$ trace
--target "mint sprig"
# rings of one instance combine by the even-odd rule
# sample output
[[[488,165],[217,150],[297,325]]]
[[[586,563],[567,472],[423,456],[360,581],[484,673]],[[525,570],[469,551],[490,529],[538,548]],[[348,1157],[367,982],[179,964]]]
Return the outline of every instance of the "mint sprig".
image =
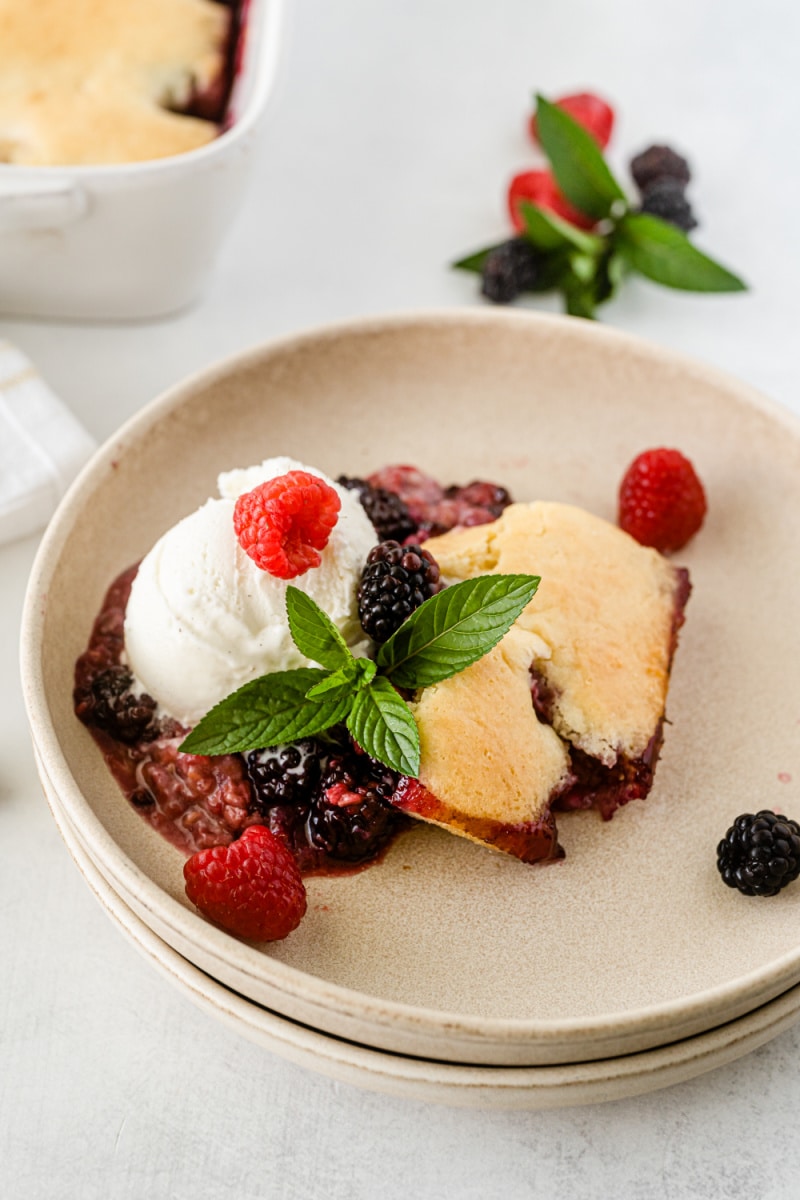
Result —
[[[610,170],[595,139],[565,111],[541,95],[536,95],[536,117],[539,140],[552,168],[556,181],[567,200],[582,213],[598,219],[610,216],[616,203],[627,204],[624,191]]]
[[[322,664],[322,668],[306,667],[264,675],[246,684],[211,709],[185,739],[179,749],[193,754],[218,755],[268,748],[315,735],[343,722],[365,753],[401,774],[417,777],[420,759],[419,735],[412,712],[396,688],[415,690],[453,676],[494,648],[536,593],[540,577],[525,575],[489,575],[457,584],[426,600],[379,650],[376,660],[355,657],[328,616],[312,599],[295,587],[286,587],[286,608],[291,635],[301,653]]]
[[[497,644],[535,594],[541,578],[528,575],[487,575],[453,585],[424,602],[379,649],[376,660],[379,668],[397,687],[412,688],[430,686],[458,673],[483,656]]]
[[[561,292],[567,313],[593,319],[599,306],[612,298],[628,273],[634,272],[667,287],[695,292],[733,292],[745,290],[747,286],[739,276],[698,249],[678,227],[653,215],[636,211],[606,161],[596,141],[571,115],[541,95],[536,95],[536,119],[539,140],[561,192],[573,207],[599,224],[594,232],[583,231],[554,213],[527,202],[519,203],[524,229],[521,236],[536,252],[536,270],[527,272],[526,293]],[[507,243],[499,242],[474,252],[453,263],[454,268],[482,274],[491,255]]]
[[[299,668],[262,676],[246,684],[216,705],[189,734],[179,748],[182,752],[206,755],[220,755],[269,747],[315,735],[345,719],[352,702],[352,689],[349,682],[313,699],[308,699],[308,691],[327,677],[324,671],[311,668]]]
[[[656,217],[645,213],[626,213],[618,224],[616,232],[616,249],[630,267],[653,281],[672,288],[700,292],[727,292],[744,290],[746,286],[739,277],[697,249],[679,229]]]

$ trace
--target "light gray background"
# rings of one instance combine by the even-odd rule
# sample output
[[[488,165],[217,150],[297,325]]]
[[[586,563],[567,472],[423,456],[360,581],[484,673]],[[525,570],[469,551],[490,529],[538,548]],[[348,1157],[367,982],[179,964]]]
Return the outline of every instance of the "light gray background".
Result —
[[[661,138],[688,152],[697,170],[691,194],[703,222],[696,241],[748,277],[754,288],[746,297],[691,298],[639,283],[605,311],[605,321],[721,365],[800,413],[797,343],[798,199],[798,9],[788,1],[562,0],[402,0],[292,0],[279,84],[265,127],[253,186],[203,302],[191,312],[158,324],[99,326],[4,321],[0,331],[26,351],[91,431],[101,440],[161,389],[213,360],[279,333],[358,314],[478,302],[473,279],[447,270],[447,261],[505,233],[503,200],[506,178],[533,161],[522,118],[532,86],[552,94],[592,84],[615,101],[620,115],[611,157],[621,170],[629,153]],[[465,1112],[386,1099],[317,1078],[247,1044],[184,1001],[113,929],[68,858],[37,785],[17,681],[17,627],[35,538],[0,550],[3,697],[0,730],[0,1047],[0,1194],[13,1200],[261,1197],[345,1200],[356,1197],[485,1198],[534,1196],[777,1200],[799,1194],[800,1146],[794,1134],[800,1100],[800,1028],[726,1069],[670,1090],[600,1107],[530,1114]],[[797,782],[785,802],[800,810]]]

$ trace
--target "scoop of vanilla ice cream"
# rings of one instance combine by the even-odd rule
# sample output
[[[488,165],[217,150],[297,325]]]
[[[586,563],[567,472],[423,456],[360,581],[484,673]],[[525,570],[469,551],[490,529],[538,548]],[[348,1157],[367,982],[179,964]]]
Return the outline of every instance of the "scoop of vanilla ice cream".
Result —
[[[236,497],[265,481],[292,470],[307,470],[337,489],[342,506],[319,566],[288,582],[309,594],[334,622],[355,654],[364,654],[369,644],[358,621],[356,593],[364,560],[377,538],[356,493],[336,485],[321,472],[284,457],[271,459],[258,466],[227,472],[219,477],[220,499],[211,499],[164,534],[141,563],[133,583],[125,618],[125,646],[128,662],[139,687],[153,696],[164,710],[187,726],[194,725],[210,708],[245,683],[265,673],[309,665],[291,640],[285,605],[286,581],[275,578],[256,566],[239,545],[232,523]]]

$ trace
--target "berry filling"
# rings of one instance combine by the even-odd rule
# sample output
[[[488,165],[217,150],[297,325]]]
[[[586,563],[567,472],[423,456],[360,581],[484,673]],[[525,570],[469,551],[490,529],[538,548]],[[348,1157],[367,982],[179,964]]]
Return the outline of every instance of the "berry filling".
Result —
[[[489,523],[495,520],[513,500],[505,488],[483,481],[475,481],[465,486],[455,485],[445,488],[432,478],[413,466],[400,464],[388,466],[370,475],[367,482],[370,486],[396,495],[402,500],[416,528],[414,536],[419,542],[430,536],[437,536],[458,526],[467,527]]]
[[[156,718],[155,700],[132,692],[132,676],[122,661],[125,609],[136,568],[126,570],[110,587],[94,625],[88,648],[75,664],[74,709],[97,743],[118,786],[141,816],[174,846],[187,855],[234,842],[251,826],[264,825],[291,850],[303,875],[345,873],[377,860],[408,821],[387,802],[399,778],[360,752],[341,729],[330,739],[307,739],[288,746],[253,752],[245,757],[235,754],[210,757],[183,753],[178,748],[188,730],[170,718]],[[346,784],[346,796],[335,785]]]
[[[109,588],[86,650],[75,666],[74,711],[88,727],[120,788],[143,819],[189,857],[234,843],[258,828],[289,851],[301,875],[346,873],[378,861],[411,815],[444,824],[473,839],[532,863],[561,857],[553,811],[595,808],[608,820],[618,807],[648,794],[662,741],[663,720],[638,758],[622,754],[609,766],[568,743],[569,771],[539,819],[514,823],[456,813],[418,781],[393,771],[363,752],[341,725],[297,742],[249,752],[208,757],[178,750],[188,730],[171,717],[161,716],[154,697],[136,692],[136,681],[125,660],[124,629],[125,612],[137,567],[125,571]],[[419,542],[431,533],[494,521],[512,501],[505,488],[485,481],[444,487],[414,467],[389,466],[365,479],[341,480],[356,491],[376,531],[407,532],[403,542],[385,539],[368,556],[359,591],[359,611],[364,630],[380,644],[425,600],[440,589],[439,567]],[[237,533],[275,563],[277,551],[268,541],[278,524],[300,526],[299,540],[323,539],[338,516],[339,497],[315,475],[295,471],[246,493],[238,510]],[[540,723],[553,726],[557,697],[539,665],[530,667],[530,700]],[[689,593],[688,573],[678,572],[669,655],[671,661]]]
[[[251,0],[216,0],[231,10],[230,24],[224,52],[224,65],[222,70],[207,88],[194,87],[188,101],[180,110],[184,115],[196,117],[219,125],[222,131],[228,128],[234,123],[230,104],[233,87],[242,66],[247,28],[247,17]]]

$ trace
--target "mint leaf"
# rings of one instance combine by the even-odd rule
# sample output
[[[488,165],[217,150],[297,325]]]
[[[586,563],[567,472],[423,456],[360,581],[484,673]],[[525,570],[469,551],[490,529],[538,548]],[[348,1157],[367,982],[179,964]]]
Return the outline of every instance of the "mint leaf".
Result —
[[[347,721],[347,729],[365,752],[391,769],[411,777],[418,777],[420,761],[420,744],[417,726],[409,707],[386,678],[376,677],[371,684],[357,695]]]
[[[355,679],[356,687],[359,689],[369,685],[375,677],[377,670],[377,664],[371,659],[362,657],[356,660],[356,668]]]
[[[598,219],[608,216],[618,202],[626,203],[625,194],[609,169],[597,144],[590,134],[563,110],[547,101],[543,96],[537,94],[537,125],[539,140],[549,160],[556,180],[565,197],[581,212]]]
[[[397,686],[412,688],[424,687],[450,677],[479,659],[497,644],[532,598],[541,580],[538,576],[515,574],[511,575],[486,575],[450,586],[424,602],[378,650],[377,664]]]
[[[579,229],[557,215],[527,201],[520,201],[518,208],[525,224],[525,237],[538,249],[544,252],[575,248],[587,254],[598,254],[602,251],[604,243],[602,238]]]
[[[484,248],[473,253],[451,264],[452,268],[474,272],[480,274],[482,273],[486,260],[493,251],[505,245],[505,241]]]
[[[746,290],[746,284],[736,275],[698,250],[678,227],[649,214],[639,213],[628,213],[620,220],[615,237],[616,248],[632,268],[653,281],[677,289],[701,292],[730,292]]]
[[[596,300],[594,288],[590,285],[576,278],[564,280],[563,290],[565,305],[565,310],[569,315],[586,319],[595,319]]]
[[[286,607],[289,626],[292,638],[300,652],[308,659],[332,670],[346,666],[354,659],[340,632],[325,612],[306,593],[289,584],[286,590]]]
[[[270,747],[317,734],[345,719],[352,705],[353,695],[351,684],[317,699],[308,699],[308,691],[327,677],[325,672],[311,667],[266,674],[244,685],[214,707],[189,734],[179,748],[181,752],[205,755],[217,755]]]
[[[356,672],[354,666],[350,668],[341,668],[328,674],[319,682],[314,684],[305,695],[307,699],[312,700],[344,687],[352,689],[356,678]]]

